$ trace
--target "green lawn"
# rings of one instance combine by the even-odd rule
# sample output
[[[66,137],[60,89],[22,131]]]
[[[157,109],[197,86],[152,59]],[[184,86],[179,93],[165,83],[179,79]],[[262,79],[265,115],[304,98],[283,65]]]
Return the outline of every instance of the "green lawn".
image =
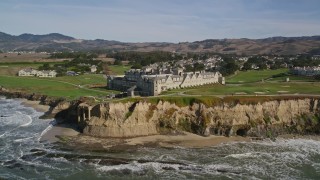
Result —
[[[267,83],[253,83],[234,85],[229,85],[225,86],[217,84],[215,85],[200,87],[196,89],[191,89],[188,91],[186,91],[186,94],[195,95],[221,95],[244,94],[252,94],[250,95],[259,94],[293,94],[297,93],[302,94],[320,94],[320,83],[310,83],[306,82],[296,83],[291,82],[287,83],[283,82],[281,83],[273,82],[275,83],[269,82],[265,82]]]
[[[132,66],[124,65],[110,65],[109,67],[113,74],[118,75],[123,75],[125,71],[129,70],[131,67]]]
[[[243,95],[241,94],[248,95],[253,95],[258,94],[263,95],[263,94],[267,95],[286,94],[293,94],[297,93],[302,94],[320,94],[320,82],[287,82],[289,83],[283,82],[265,82],[263,83],[260,82],[256,83],[232,84],[226,85],[222,85],[218,84],[201,86],[201,87],[192,88],[178,89],[167,91],[162,93],[162,95],[175,95],[173,96],[186,94],[187,95]]]
[[[241,72],[233,76],[227,77],[227,85],[222,85],[218,84],[212,85],[207,85],[199,87],[179,89],[163,92],[162,95],[171,95],[175,96],[192,95],[198,96],[227,95],[239,95],[244,94],[251,95],[260,94],[258,95],[283,94],[293,94],[297,93],[302,94],[320,94],[320,82],[312,82],[312,78],[297,76],[287,76],[291,79],[289,83],[284,82],[286,76],[284,77],[271,78],[272,75],[289,72],[287,69],[279,69],[277,70],[251,71]],[[105,96],[115,91],[106,90],[101,86],[106,85],[106,80],[102,74],[90,74],[75,76],[66,76],[54,78],[21,77],[18,77],[13,74],[7,73],[25,67],[33,67],[35,68],[43,64],[41,63],[0,63],[0,86],[20,90],[53,96],[65,97],[69,99],[75,99],[81,96]],[[130,69],[130,66],[109,66],[114,74],[124,74],[124,71]],[[88,87],[91,85],[99,85],[102,87],[93,89]],[[269,79],[262,83],[261,79]]]
[[[275,82],[283,82],[287,79],[285,78],[289,78],[290,81],[305,82],[314,82],[318,81],[311,77],[304,76],[288,75],[289,76],[280,77],[272,78],[268,79],[268,81]]]
[[[106,80],[102,74],[88,74],[76,76],[65,76],[53,78],[22,77],[17,77],[16,75],[19,70],[27,67],[36,68],[44,64],[43,63],[33,62],[15,62],[11,63],[0,63],[0,86],[8,88],[23,90],[23,91],[43,94],[51,96],[55,96],[64,97],[71,99],[75,99],[81,96],[104,96],[116,91],[110,91],[103,88],[99,88],[89,89],[90,85],[106,85]],[[121,70],[125,70],[130,67],[124,66],[114,66],[113,70],[120,72]],[[50,62],[51,65],[62,62]]]
[[[257,82],[262,80],[263,79],[271,78],[273,76],[271,75],[276,75],[282,73],[287,73],[288,71],[288,69],[278,69],[276,70],[267,70],[257,71],[259,70],[241,71],[239,72],[235,75],[230,76],[226,78],[226,82],[229,83],[242,83]]]
[[[69,84],[67,81],[61,82],[57,81],[57,79],[53,78],[52,79],[44,78],[25,77],[9,76],[0,76],[0,86],[2,86],[10,89],[10,88],[24,91],[29,92],[42,94],[51,96],[64,97],[71,99],[75,99],[81,96],[105,96],[111,93],[112,91],[105,90],[101,89],[91,89],[83,88]],[[71,82],[78,84],[84,83],[84,81],[80,81],[81,76],[77,77],[78,81],[74,80]],[[62,80],[64,79],[59,79]]]
[[[107,82],[106,80],[103,76],[102,74],[84,74],[86,75],[72,76],[65,76],[53,78],[52,80],[55,80],[67,82],[74,84],[84,86],[82,85],[99,84],[105,84],[105,86]]]

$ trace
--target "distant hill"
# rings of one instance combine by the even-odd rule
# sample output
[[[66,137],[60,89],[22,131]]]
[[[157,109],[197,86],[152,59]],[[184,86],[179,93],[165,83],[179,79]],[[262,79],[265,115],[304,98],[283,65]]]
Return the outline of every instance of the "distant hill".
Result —
[[[38,35],[28,34],[24,33],[26,34],[22,34],[18,36],[17,35],[17,39],[22,41],[29,42],[45,42],[62,41],[70,41],[75,40],[74,38],[60,34],[56,33],[54,33],[43,35]]]
[[[78,51],[101,50],[132,51],[140,51],[144,52],[153,51],[198,52],[209,52],[224,53],[226,54],[231,53],[251,55],[256,54],[270,54],[287,55],[307,53],[320,54],[320,36],[285,37],[273,37],[262,39],[249,39],[245,38],[237,39],[209,39],[201,41],[176,43],[156,42],[134,43],[128,43],[98,39],[94,40],[82,40],[56,33],[54,33],[43,35],[23,34],[16,36],[0,32],[0,50],[5,51],[45,51],[49,52],[56,51]]]

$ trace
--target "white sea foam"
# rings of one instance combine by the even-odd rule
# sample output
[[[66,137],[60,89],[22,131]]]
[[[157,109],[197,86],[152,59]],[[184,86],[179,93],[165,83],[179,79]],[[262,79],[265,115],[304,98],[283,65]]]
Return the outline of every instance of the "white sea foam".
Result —
[[[29,165],[33,165],[37,167],[42,167],[43,169],[43,167],[56,170],[62,171],[63,169],[59,167],[52,165],[50,165],[41,161],[22,161],[25,163]]]
[[[129,170],[134,173],[137,173],[145,171],[151,169],[158,174],[161,174],[168,171],[166,170],[168,168],[177,175],[178,172],[196,175],[215,175],[220,174],[222,173],[218,171],[225,171],[229,173],[238,173],[239,169],[233,167],[227,164],[220,164],[204,165],[188,164],[190,165],[171,164],[155,162],[141,163],[135,162],[131,162],[133,163],[113,166],[101,166],[97,165],[96,169],[100,171],[108,172],[111,171],[118,171]]]
[[[238,171],[239,169],[232,166],[228,164],[223,163],[221,164],[211,164],[203,166],[200,167],[204,169],[202,170],[206,173],[219,173],[218,170],[223,170],[233,172]]]
[[[171,155],[173,154],[162,154],[164,155],[160,155],[156,160],[157,161],[176,161],[177,159],[173,156]]]
[[[62,157],[58,157],[60,158],[52,158],[52,160],[59,162],[63,162],[67,163],[71,162],[66,159]]]
[[[24,123],[26,120],[24,116],[20,114],[13,114],[13,115],[6,117],[1,118],[1,123],[0,121],[1,126],[18,126]]]
[[[159,173],[164,171],[163,167],[168,167],[172,168],[176,170],[179,170],[179,167],[182,165],[174,164],[165,164],[156,162],[140,163],[134,161],[129,164],[124,164],[112,166],[97,166],[97,169],[101,171],[107,171],[105,172],[117,170],[115,171],[129,170],[133,172],[141,172],[150,168]]]
[[[32,137],[28,137],[19,139],[15,139],[14,142],[23,142],[34,138],[33,135]]]
[[[231,154],[227,156],[226,157],[226,158],[230,157],[237,158],[246,158],[250,157],[248,158],[252,157],[256,157],[257,155],[251,152],[247,152],[249,153],[235,154]]]
[[[21,177],[17,175],[6,173],[7,174],[2,174],[2,177],[0,178],[9,179],[14,179],[21,180],[25,180],[28,178]]]
[[[47,133],[50,129],[52,129],[53,126],[56,125],[57,122],[54,120],[52,121],[51,121],[49,125],[42,131],[38,139],[38,141],[40,141],[43,135]]]
[[[6,132],[2,134],[1,133],[0,138],[1,138],[5,135],[6,135],[7,132]]]
[[[0,138],[2,138],[6,135],[9,134],[18,129],[21,127],[25,127],[30,125],[33,121],[32,117],[30,115],[26,115],[18,111],[17,112],[18,114],[22,116],[12,116],[12,118],[6,118],[6,121],[4,121],[0,124],[4,125],[2,126],[7,125],[11,125],[9,126],[15,125],[19,125],[14,128],[7,131],[0,135]],[[25,122],[25,119],[29,120],[25,123],[24,122]],[[22,118],[24,117],[28,117],[26,118]],[[23,125],[20,123],[24,123]]]
[[[26,123],[21,125],[21,127],[25,127],[30,125],[32,122],[33,121],[30,115],[26,115],[24,116],[28,117],[29,121]]]

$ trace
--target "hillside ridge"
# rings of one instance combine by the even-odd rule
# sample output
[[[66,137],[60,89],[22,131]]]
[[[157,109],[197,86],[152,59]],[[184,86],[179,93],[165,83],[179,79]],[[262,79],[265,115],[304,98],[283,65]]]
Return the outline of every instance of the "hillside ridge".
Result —
[[[58,33],[53,33],[41,35],[37,35],[26,33],[17,36],[8,34],[0,31],[0,50],[5,51],[36,51],[40,52],[47,51],[45,52],[64,51],[89,51],[93,50],[118,51],[135,51],[144,52],[157,51],[180,52],[193,52],[197,53],[208,52],[212,52],[226,54],[236,54],[240,55],[243,54],[248,55],[265,54],[290,55],[319,52],[320,42],[320,36],[284,37],[280,36],[258,39],[241,38],[237,39],[207,39],[198,41],[190,42],[170,43],[172,42],[130,42],[123,42],[112,40],[97,39],[91,40],[78,39]]]

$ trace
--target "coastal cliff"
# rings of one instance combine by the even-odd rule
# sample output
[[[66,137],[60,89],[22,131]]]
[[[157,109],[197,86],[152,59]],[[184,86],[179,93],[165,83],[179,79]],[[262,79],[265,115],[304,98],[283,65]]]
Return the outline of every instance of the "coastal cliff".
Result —
[[[275,137],[282,134],[320,134],[320,108],[319,97],[309,96],[304,97],[300,96],[266,96],[226,97],[222,98],[210,97],[176,97],[135,99],[125,102],[108,102],[96,104],[89,99],[83,98],[72,101],[68,101],[62,98],[11,91],[1,88],[0,94],[9,98],[22,98],[34,101],[39,101],[41,105],[50,105],[50,109],[42,118],[55,118],[62,122],[75,123],[84,134],[99,137],[127,137],[144,136],[171,133],[175,133],[181,131],[185,131],[204,136],[212,135],[233,136],[235,135],[257,137]]]
[[[84,134],[99,137],[127,137],[153,135],[165,132],[186,131],[205,136],[212,134],[216,135],[231,136],[236,135],[258,137],[274,137],[281,134],[293,133],[296,134],[314,134],[319,133],[320,128],[319,121],[319,110],[320,106],[317,98],[288,98],[281,100],[274,100],[251,103],[243,103],[235,101],[231,102],[224,102],[211,106],[206,105],[202,103],[193,103],[188,106],[179,106],[174,103],[170,103],[166,101],[160,101],[156,103],[151,103],[145,100],[141,100],[134,102],[116,102],[104,103],[91,106],[84,103],[78,105],[78,122]]]

